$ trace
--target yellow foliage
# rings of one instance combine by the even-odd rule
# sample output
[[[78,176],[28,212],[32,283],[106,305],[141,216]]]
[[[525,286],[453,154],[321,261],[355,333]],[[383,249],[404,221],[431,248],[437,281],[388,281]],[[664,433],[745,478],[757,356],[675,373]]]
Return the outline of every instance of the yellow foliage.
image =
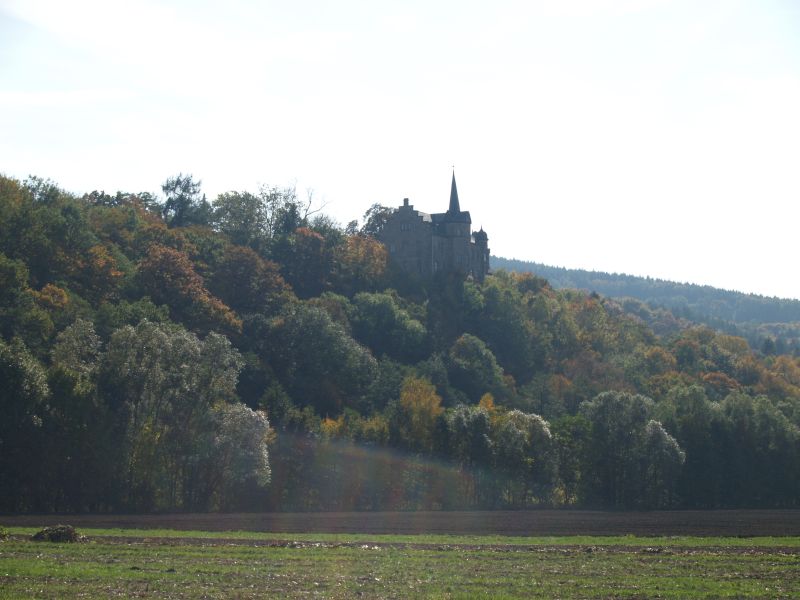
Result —
[[[496,410],[494,400],[492,394],[487,392],[480,398],[479,403],[479,407],[485,409],[490,415]]]
[[[786,355],[782,355],[775,358],[771,366],[770,371],[774,374],[780,377],[790,384],[794,386],[800,387],[800,359],[794,358]]]
[[[432,383],[425,379],[409,376],[404,381],[400,397],[400,405],[406,413],[409,419],[409,441],[411,445],[421,449],[430,449],[436,419],[444,410],[441,406],[441,398],[437,393]]]
[[[331,438],[338,437],[346,430],[345,425],[344,416],[340,415],[337,419],[332,419],[328,417],[322,420],[320,427],[320,431],[323,437]]]

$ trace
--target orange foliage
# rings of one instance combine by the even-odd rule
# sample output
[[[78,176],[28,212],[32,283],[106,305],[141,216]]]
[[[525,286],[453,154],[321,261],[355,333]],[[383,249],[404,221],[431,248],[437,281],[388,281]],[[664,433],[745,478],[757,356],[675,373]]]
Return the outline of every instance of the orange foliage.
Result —
[[[737,390],[741,387],[737,381],[725,374],[720,372],[710,372],[702,375],[702,381],[710,398],[715,399],[722,399],[730,393]]]
[[[52,284],[47,284],[39,291],[31,290],[31,293],[36,301],[42,308],[50,310],[59,310],[65,308],[69,302],[69,296],[65,290]]]
[[[147,255],[139,264],[139,278],[144,289],[156,303],[167,304],[178,320],[189,320],[193,325],[204,329],[212,328],[216,325],[221,326],[226,330],[241,331],[241,322],[226,304],[212,295],[205,287],[202,277],[197,274],[191,261],[186,253],[158,244],[152,244]]]

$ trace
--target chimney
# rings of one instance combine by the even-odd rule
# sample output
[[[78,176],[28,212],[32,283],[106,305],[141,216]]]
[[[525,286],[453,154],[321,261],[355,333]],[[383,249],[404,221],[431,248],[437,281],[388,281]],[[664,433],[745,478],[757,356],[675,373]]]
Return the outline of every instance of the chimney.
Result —
[[[408,207],[409,205],[409,198],[404,198],[403,201],[403,205],[404,207]]]

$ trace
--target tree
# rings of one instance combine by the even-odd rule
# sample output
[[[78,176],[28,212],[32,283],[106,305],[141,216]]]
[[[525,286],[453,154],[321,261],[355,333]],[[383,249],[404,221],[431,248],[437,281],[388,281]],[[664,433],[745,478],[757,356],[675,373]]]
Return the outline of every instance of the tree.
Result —
[[[339,324],[333,321],[327,312],[304,301],[286,305],[280,313],[270,321],[268,328],[264,333],[266,344],[259,348],[260,355],[273,369],[293,400],[301,406],[310,405],[322,415],[337,415],[344,407],[359,408],[376,373],[377,363],[372,354],[350,337]]]
[[[376,203],[366,211],[363,217],[364,223],[361,229],[362,234],[373,238],[378,236],[387,222],[393,212],[392,208]]]
[[[130,510],[205,509],[209,500],[209,489],[202,483],[208,479],[205,471],[214,452],[214,421],[212,407],[218,403],[234,401],[237,376],[242,364],[240,355],[223,336],[211,332],[203,341],[179,327],[142,321],[137,327],[125,326],[112,335],[101,361],[99,390],[117,416],[122,442],[120,461],[120,484],[124,492],[124,506]]]
[[[494,355],[482,340],[470,334],[464,334],[455,341],[448,353],[448,374],[453,385],[467,394],[472,402],[477,402],[484,393],[490,392],[496,397],[503,398],[508,395],[504,384],[502,371]]]
[[[656,422],[650,425],[654,401],[643,396],[620,392],[605,392],[581,404],[581,413],[591,422],[591,432],[583,469],[586,500],[608,507],[648,507],[648,501],[655,499],[659,504],[664,499],[670,499],[677,477],[673,468],[675,460],[682,464],[682,452],[677,442]]]
[[[214,224],[217,229],[229,237],[232,243],[241,246],[247,246],[257,251],[266,251],[272,234],[270,227],[268,207],[261,197],[248,192],[228,192],[219,195],[213,202],[214,212]]]
[[[360,293],[353,298],[353,308],[351,319],[354,336],[372,350],[376,356],[386,355],[402,361],[412,363],[423,359],[427,353],[427,332],[422,324],[418,320],[411,318],[409,314],[398,305],[394,297],[387,293],[374,294]]]
[[[348,235],[343,244],[337,245],[335,260],[336,268],[335,287],[344,293],[351,294],[362,291],[372,291],[380,288],[385,279],[388,262],[388,253],[385,246],[373,238],[361,235]]]
[[[262,258],[250,248],[239,246],[228,246],[213,273],[209,286],[213,292],[230,306],[240,313],[257,313],[272,314],[293,297],[290,286],[284,280],[276,263]]]
[[[195,270],[192,262],[185,253],[165,246],[155,244],[150,247],[147,255],[139,262],[138,269],[139,281],[143,289],[156,303],[168,305],[174,319],[205,331],[217,327],[222,327],[224,331],[235,332],[241,330],[241,322],[225,304],[208,291],[202,278]]]
[[[46,497],[51,511],[98,511],[107,510],[114,505],[116,491],[108,484],[113,481],[117,465],[113,461],[118,440],[114,438],[114,426],[108,406],[97,395],[96,383],[101,343],[92,323],[84,319],[79,319],[57,335],[51,354],[51,365],[48,371],[48,384],[51,391],[46,418],[43,423],[43,450],[49,458],[40,468],[46,474],[48,483]]]
[[[320,295],[326,289],[331,269],[331,256],[324,237],[318,233],[306,227],[299,227],[290,235],[283,235],[274,243],[273,256],[281,266],[282,274],[300,298],[307,298]]]
[[[681,468],[685,461],[685,454],[675,439],[664,428],[659,422],[651,419],[646,425],[644,438],[645,482],[645,490],[644,505],[649,508],[666,508],[675,504],[677,483],[681,473]]]
[[[18,336],[25,340],[27,344],[37,347],[44,343],[53,332],[53,324],[52,320],[46,311],[37,305],[33,291],[28,287],[28,271],[25,264],[22,260],[11,260],[0,252],[0,336],[8,339]]]
[[[209,494],[216,499],[214,504],[221,509],[229,509],[237,506],[237,500],[249,484],[261,489],[270,482],[271,472],[267,446],[271,432],[265,412],[255,411],[240,403],[222,403],[215,404],[212,410],[214,437],[214,447],[209,462]]]
[[[51,353],[53,365],[73,372],[82,376],[89,376],[95,368],[101,345],[100,337],[95,333],[93,322],[83,319],[77,319],[74,323],[58,334]]]
[[[486,408],[478,406],[468,406],[463,404],[457,406],[448,412],[447,416],[449,451],[450,455],[462,464],[467,466],[472,465],[487,466],[491,464],[493,448],[491,437],[491,425],[489,412]]]
[[[46,402],[50,393],[44,369],[28,350],[22,341],[16,338],[9,344],[0,337],[0,437],[0,511],[11,512],[40,509],[41,489],[38,489],[38,468],[41,464],[41,429],[46,409]]]
[[[478,297],[469,303],[470,308],[466,330],[483,340],[507,371],[519,382],[527,382],[544,364],[550,349],[551,336],[544,326],[540,326],[527,316],[525,308],[528,303],[523,300],[514,279],[505,274],[501,274],[488,278],[482,287],[474,290]],[[465,288],[465,298],[474,284],[466,283]]]
[[[724,487],[727,476],[725,470],[726,456],[725,441],[727,436],[725,419],[718,403],[710,401],[701,385],[685,386],[678,385],[670,389],[666,397],[656,408],[658,418],[667,430],[672,432],[686,455],[677,486],[677,493],[683,503],[688,506],[711,509],[727,506],[730,499],[725,497]]]
[[[800,430],[765,396],[753,397],[740,392],[729,394],[721,404],[721,409],[728,422],[728,434],[726,442],[726,496],[733,504],[746,506],[777,505],[791,506],[796,505],[800,486],[800,470],[797,465],[800,452]]]
[[[201,181],[194,181],[192,174],[184,175],[180,172],[178,175],[167,179],[162,185],[162,190],[165,195],[165,200],[162,206],[162,214],[165,221],[172,227],[180,227],[192,224],[208,225],[212,217],[212,207],[206,200],[205,195],[201,195]]]
[[[399,435],[409,449],[419,452],[430,453],[433,449],[433,437],[437,419],[443,412],[441,405],[441,398],[436,392],[435,388],[429,381],[417,377],[409,376],[404,380],[400,395],[399,406],[400,423],[393,423]]]
[[[549,502],[553,484],[555,483],[557,470],[557,456],[552,445],[552,436],[547,422],[538,415],[525,413],[518,410],[512,410],[499,418],[495,428],[495,457],[497,469],[504,477],[501,483],[504,490],[504,501],[512,506],[523,506],[531,502],[540,503]]]

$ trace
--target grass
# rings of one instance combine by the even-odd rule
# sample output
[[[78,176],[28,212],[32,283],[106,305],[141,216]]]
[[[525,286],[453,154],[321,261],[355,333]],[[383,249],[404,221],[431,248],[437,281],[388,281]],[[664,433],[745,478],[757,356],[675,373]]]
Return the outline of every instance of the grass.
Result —
[[[674,547],[731,547],[752,548],[769,547],[800,548],[800,537],[737,537],[685,536],[539,536],[535,537],[483,535],[430,535],[424,534],[408,535],[357,534],[303,533],[270,533],[246,531],[209,531],[163,529],[81,528],[80,533],[90,538],[111,537],[159,538],[258,541],[270,541],[274,540],[349,544],[356,543],[451,545],[556,546],[655,546],[668,545]],[[35,527],[9,527],[4,529],[10,535],[32,535],[40,529]]]
[[[390,598],[424,597],[435,598],[589,598],[600,597],[627,598],[790,598],[800,596],[800,538],[584,537],[408,536],[293,534],[116,529],[81,529],[90,541],[79,544],[52,544],[27,541],[34,529],[11,527],[9,539],[0,543],[0,598],[126,597],[173,598],[255,598],[259,597]],[[271,546],[256,545],[273,539],[300,543]]]

